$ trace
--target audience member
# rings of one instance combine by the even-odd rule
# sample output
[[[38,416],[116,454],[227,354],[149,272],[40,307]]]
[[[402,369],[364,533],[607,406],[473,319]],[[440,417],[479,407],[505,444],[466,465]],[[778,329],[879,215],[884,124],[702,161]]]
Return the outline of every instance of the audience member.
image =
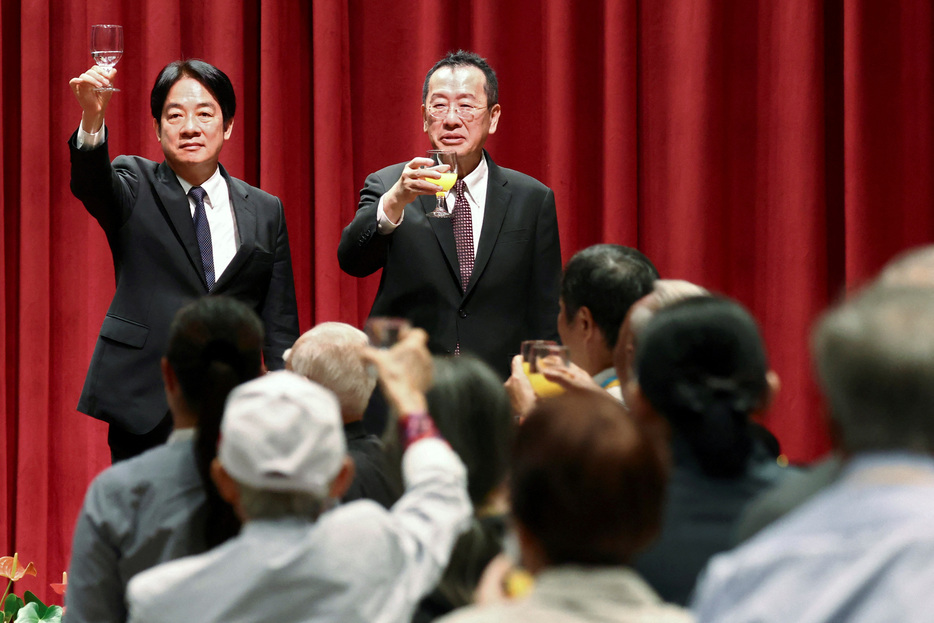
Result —
[[[568,389],[593,390],[600,387],[619,400],[623,399],[619,380],[613,365],[613,353],[622,323],[631,305],[652,291],[653,284],[659,277],[658,271],[649,259],[636,249],[614,244],[598,244],[586,248],[576,253],[567,263],[562,276],[557,325],[562,344],[568,347],[571,366],[554,368],[546,377]],[[521,416],[531,408],[535,401],[535,395],[523,369],[522,357],[518,355],[513,358],[510,377],[506,383],[516,414]]]
[[[363,352],[368,343],[367,337],[362,331],[344,323],[327,322],[318,325],[302,335],[285,355],[286,367],[334,392],[339,401],[348,454],[354,462],[355,470],[353,481],[341,501],[346,502],[364,498],[373,500],[388,508],[401,496],[401,487],[389,470],[382,441],[376,436],[367,432],[363,420],[363,415],[376,384],[376,377],[363,361]]]
[[[431,380],[431,363],[425,331],[415,329],[389,351],[368,350],[365,357],[377,366],[384,391],[400,415],[401,439],[407,448],[403,461],[406,491],[390,511],[369,500],[360,500],[323,513],[331,499],[340,498],[352,480],[352,463],[347,456],[338,402],[331,392],[289,370],[269,374],[235,390],[228,401],[217,458],[211,470],[220,491],[237,509],[245,524],[239,536],[205,554],[170,562],[134,578],[128,589],[131,622],[180,621],[194,616],[205,623],[240,621],[341,621],[392,622],[409,620],[418,601],[437,584],[458,534],[466,527],[471,511],[466,485],[466,468],[441,438],[428,413],[424,392]]]
[[[843,466],[843,458],[838,449],[806,471],[792,474],[779,486],[762,494],[747,507],[740,520],[737,530],[737,543],[745,541],[767,526],[801,505],[837,479]],[[934,244],[905,251],[889,262],[877,278],[877,285],[929,288],[934,288]]]
[[[632,370],[637,338],[654,314],[659,310],[685,299],[697,296],[710,296],[709,292],[700,286],[684,280],[667,280],[659,279],[654,282],[652,291],[633,303],[629,308],[623,321],[619,327],[619,334],[613,349],[613,364],[617,374],[625,403],[628,382],[633,376]]]
[[[736,521],[743,508],[755,495],[779,481],[785,474],[753,432],[749,419],[768,408],[777,380],[769,369],[762,339],[754,319],[738,303],[718,297],[692,297],[659,310],[639,335],[636,348],[631,410],[637,416],[651,420],[660,417],[671,429],[670,449],[673,465],[661,534],[655,543],[635,559],[634,566],[666,601],[685,604],[701,571],[711,556],[731,546]]]
[[[624,408],[616,401],[594,392],[560,396],[537,404],[516,435],[511,461],[510,492],[513,517],[524,566],[535,576],[534,588],[526,599],[483,606],[469,606],[441,620],[449,623],[520,622],[640,621],[679,622],[692,620],[683,609],[664,604],[646,583],[628,566],[634,554],[658,535],[668,470],[654,439],[643,432],[637,420],[627,417]]]
[[[816,327],[812,345],[818,378],[826,399],[844,465],[836,481],[740,547],[713,560],[701,580],[694,604],[701,621],[790,621],[907,622],[930,620],[927,604],[934,576],[932,526],[934,519],[934,433],[934,290],[884,286],[873,288],[826,314]]]
[[[508,507],[505,483],[509,449],[514,427],[508,396],[497,374],[480,360],[470,356],[435,358],[434,381],[427,394],[428,406],[440,432],[465,463],[468,473],[468,490],[475,512],[470,528],[458,540],[439,587],[422,601],[414,620],[418,622],[429,621],[454,609],[472,602],[475,589],[486,566],[502,550]]]
[[[240,524],[198,464],[208,466],[216,449],[218,432],[226,396],[236,385],[260,375],[264,337],[260,319],[247,305],[226,297],[204,297],[178,311],[169,331],[168,351],[161,364],[165,391],[175,427],[167,443],[106,469],[90,484],[75,530],[66,600],[68,622],[122,622],[126,620],[125,591],[132,576],[161,562],[204,551],[236,533]]]

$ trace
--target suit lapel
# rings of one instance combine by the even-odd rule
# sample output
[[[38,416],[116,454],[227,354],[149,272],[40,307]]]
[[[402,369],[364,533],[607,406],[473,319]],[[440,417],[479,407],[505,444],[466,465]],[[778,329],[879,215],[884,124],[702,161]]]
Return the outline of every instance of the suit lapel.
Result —
[[[428,216],[428,213],[434,210],[436,204],[436,200],[434,196],[420,196],[416,201],[423,213],[437,239],[447,261],[453,272],[455,278],[460,274],[455,241],[451,219],[449,218],[437,218]]]
[[[184,249],[191,264],[199,276],[202,284],[206,285],[199,247],[192,218],[190,205],[175,174],[166,163],[162,162],[158,167],[154,187],[163,211],[178,239]]]
[[[219,165],[221,173],[228,185],[229,196],[233,210],[239,242],[238,248],[233,258],[220,277],[212,291],[215,292],[223,289],[246,262],[256,245],[256,207],[250,199],[247,186],[235,179],[231,178],[223,167]]]
[[[478,246],[475,252],[474,267],[468,285],[466,294],[469,295],[477,281],[482,274],[490,258],[504,220],[511,198],[511,193],[506,187],[507,180],[499,168],[485,152],[489,169],[487,195],[484,211],[482,228]]]

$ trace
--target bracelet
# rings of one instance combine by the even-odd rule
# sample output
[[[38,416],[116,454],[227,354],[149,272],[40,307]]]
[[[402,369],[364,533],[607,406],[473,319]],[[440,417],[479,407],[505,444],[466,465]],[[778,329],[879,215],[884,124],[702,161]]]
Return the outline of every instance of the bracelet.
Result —
[[[441,438],[441,435],[429,413],[425,411],[409,413],[401,415],[399,422],[401,435],[406,449],[417,441],[427,438]]]

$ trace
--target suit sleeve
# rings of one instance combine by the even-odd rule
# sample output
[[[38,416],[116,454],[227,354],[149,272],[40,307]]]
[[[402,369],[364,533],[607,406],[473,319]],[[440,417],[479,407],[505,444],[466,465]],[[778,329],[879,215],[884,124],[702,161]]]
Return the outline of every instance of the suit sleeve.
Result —
[[[278,370],[284,368],[282,357],[286,349],[290,348],[298,337],[299,333],[296,298],[290,250],[284,212],[281,202],[277,197],[277,209],[278,227],[273,268],[268,290],[260,313],[264,326],[265,334],[264,362],[269,370]]]
[[[365,277],[377,271],[385,265],[392,234],[382,235],[377,232],[377,207],[380,199],[386,191],[387,187],[378,172],[368,176],[361,192],[357,211],[351,223],[343,230],[338,249],[338,258],[341,269],[348,274],[358,277]]]
[[[106,140],[98,147],[87,150],[78,149],[76,143],[77,130],[69,140],[71,159],[71,191],[82,202],[87,210],[98,222],[108,235],[116,230],[128,220],[135,202],[139,181],[139,176],[135,169],[129,166],[129,159],[121,157],[113,164],[121,163],[128,166],[113,166],[109,158],[108,141]]]
[[[541,205],[535,232],[535,255],[537,259],[534,263],[530,282],[527,324],[531,330],[530,335],[539,335],[546,339],[558,339],[556,320],[559,309],[560,282],[562,270],[562,264],[554,193],[549,188]]]

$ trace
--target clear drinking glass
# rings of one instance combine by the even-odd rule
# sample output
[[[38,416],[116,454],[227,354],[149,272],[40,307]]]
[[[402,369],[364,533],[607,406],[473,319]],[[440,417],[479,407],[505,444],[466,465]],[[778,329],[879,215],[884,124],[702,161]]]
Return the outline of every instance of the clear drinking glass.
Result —
[[[439,218],[449,218],[453,215],[446,210],[446,195],[457,181],[457,163],[455,151],[439,150],[428,150],[427,155],[434,163],[431,168],[437,169],[441,175],[440,179],[428,177],[423,179],[442,187],[436,194],[437,202],[436,207],[428,216]]]
[[[113,68],[122,57],[124,48],[123,28],[119,25],[107,24],[99,24],[91,26],[91,52],[96,64],[102,68],[109,70]],[[111,86],[94,89],[98,91],[120,91],[116,87]]]
[[[392,317],[372,317],[366,320],[364,327],[364,331],[368,338],[371,345],[376,348],[389,348],[395,344],[403,334],[411,328],[411,324],[407,319]]]

